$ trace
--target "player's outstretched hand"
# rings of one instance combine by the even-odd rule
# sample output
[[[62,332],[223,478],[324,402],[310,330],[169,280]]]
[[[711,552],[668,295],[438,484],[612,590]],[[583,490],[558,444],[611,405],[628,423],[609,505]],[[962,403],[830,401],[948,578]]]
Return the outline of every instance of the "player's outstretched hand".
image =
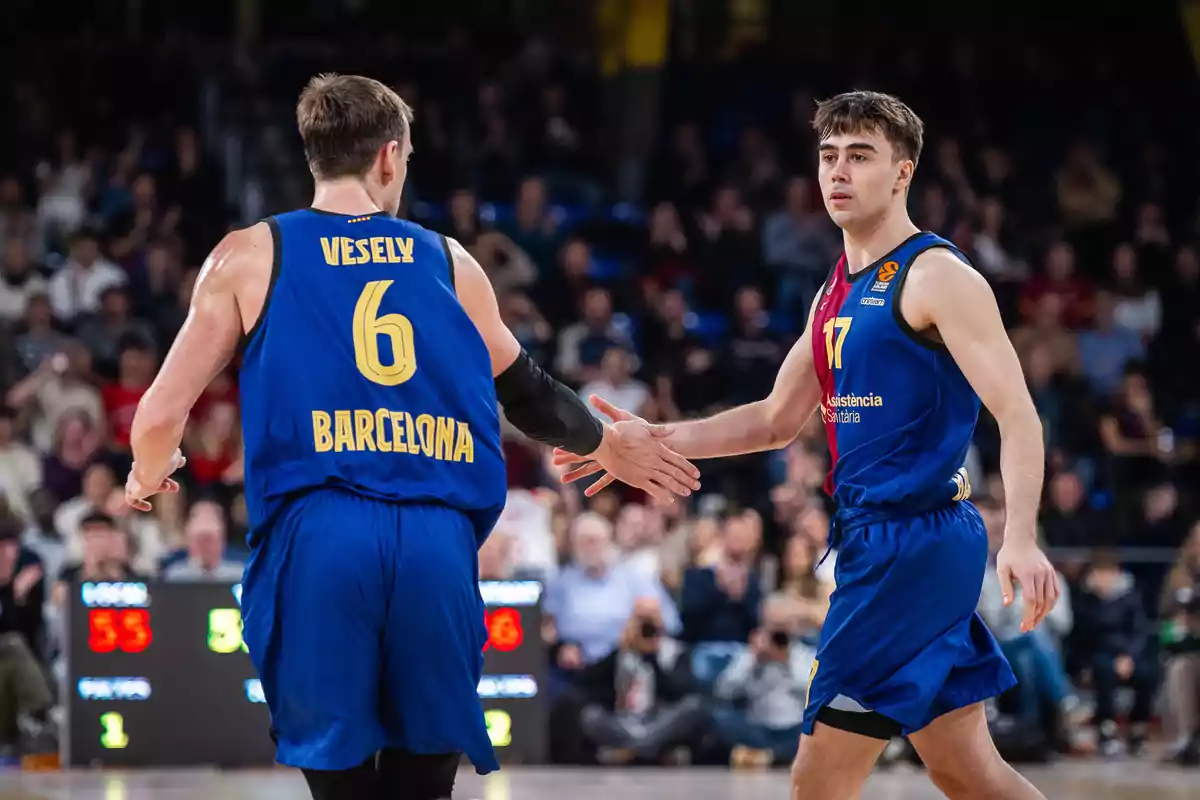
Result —
[[[157,482],[151,481],[149,487],[136,477],[138,471],[136,461],[132,466],[125,487],[125,499],[127,504],[138,511],[149,511],[153,508],[146,498],[156,494],[167,493],[174,493],[179,491],[179,484],[169,476],[185,465],[187,460],[177,448],[165,473]]]
[[[671,434],[669,426],[651,424],[637,416],[617,408],[598,396],[593,395],[588,399],[592,405],[613,420],[613,424],[606,426],[603,441],[595,452],[586,456],[579,456],[556,448],[552,461],[556,466],[572,468],[560,478],[564,484],[602,472],[600,478],[585,491],[586,496],[592,496],[617,480],[645,491],[660,501],[673,502],[675,495],[687,496],[700,487],[698,469],[664,444],[662,440]]]
[[[1005,540],[997,556],[997,570],[1005,607],[1014,601],[1014,583],[1021,588],[1024,610],[1021,626],[1021,632],[1032,632],[1055,606],[1059,598],[1060,590],[1055,569],[1033,539],[1028,536],[1009,536],[1006,532]]]

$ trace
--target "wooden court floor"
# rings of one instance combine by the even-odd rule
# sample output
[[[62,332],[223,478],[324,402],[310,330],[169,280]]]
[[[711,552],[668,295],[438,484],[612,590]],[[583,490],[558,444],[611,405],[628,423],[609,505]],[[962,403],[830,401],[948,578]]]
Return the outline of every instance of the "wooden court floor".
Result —
[[[484,778],[461,771],[455,798],[488,800],[612,800],[617,797],[642,800],[788,800],[788,781],[785,771],[752,774],[705,768],[662,770],[565,770],[512,768]],[[249,772],[112,772],[0,773],[0,800],[247,800],[301,800],[308,797],[302,780],[289,770]],[[1200,800],[1200,771],[1162,768],[1147,762],[1128,761],[1108,763],[1075,761],[1030,769],[1025,773],[1052,800]],[[917,800],[941,798],[917,769],[901,767],[873,776],[863,796],[867,800]]]

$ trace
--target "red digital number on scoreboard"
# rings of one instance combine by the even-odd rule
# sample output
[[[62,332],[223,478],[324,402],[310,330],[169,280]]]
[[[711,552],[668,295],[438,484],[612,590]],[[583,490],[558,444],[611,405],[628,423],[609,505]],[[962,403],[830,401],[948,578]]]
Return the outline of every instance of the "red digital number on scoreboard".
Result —
[[[488,640],[482,649],[487,650],[489,646],[495,647],[497,651],[506,652],[514,650],[522,644],[524,635],[519,614],[514,608],[500,608],[493,611],[485,611],[485,622],[488,632]]]
[[[97,609],[89,611],[89,645],[92,651],[98,653],[109,653],[118,650],[128,653],[138,653],[144,651],[152,642],[153,636],[149,611],[145,609],[123,609],[119,610]]]

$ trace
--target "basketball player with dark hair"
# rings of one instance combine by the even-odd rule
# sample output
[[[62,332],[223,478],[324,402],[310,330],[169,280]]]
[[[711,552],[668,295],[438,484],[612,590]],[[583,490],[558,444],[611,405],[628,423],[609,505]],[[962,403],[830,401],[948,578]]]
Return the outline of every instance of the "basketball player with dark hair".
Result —
[[[482,269],[458,243],[396,218],[410,155],[412,111],[390,88],[366,77],[329,75],[313,79],[300,96],[296,118],[316,187],[312,207],[275,216],[225,237],[210,255],[197,281],[188,318],[133,421],[133,466],[125,489],[128,503],[147,511],[151,494],[179,488],[169,476],[185,463],[178,448],[189,411],[206,385],[243,347],[240,387],[245,449],[245,485],[252,552],[243,583],[244,636],[269,705],[279,762],[301,768],[316,800],[448,799],[463,753],[481,774],[498,768],[477,694],[486,637],[476,555],[503,508],[507,491],[496,400],[512,423],[535,440],[592,457],[613,474],[663,500],[698,489],[698,470],[661,444],[662,435],[636,422],[599,423],[575,394],[540,370],[501,322],[495,295]]]
[[[899,99],[873,92],[851,92],[820,103],[813,124],[819,136],[819,175],[826,209],[844,233],[844,251],[810,310],[810,325],[786,359],[769,397],[703,420],[650,428],[687,459],[710,458],[786,447],[819,408],[833,461],[825,487],[837,506],[829,544],[836,549],[836,583],[810,683],[801,744],[793,771],[793,799],[842,800],[857,798],[877,758],[894,735],[909,736],[937,786],[950,798],[1041,798],[1041,794],[1000,758],[987,729],[983,701],[1015,685],[1014,675],[976,612],[988,555],[987,536],[979,514],[967,499],[971,490],[964,464],[982,400],[999,424],[1002,440],[1001,468],[1007,504],[1007,529],[997,565],[1007,604],[1017,583],[1025,595],[1023,630],[1032,630],[1054,605],[1059,595],[1055,572],[1036,543],[1036,520],[1045,464],[1040,423],[989,286],[958,248],[943,238],[915,228],[905,204],[922,146],[924,125]],[[604,470],[592,459],[564,477],[569,481]],[[633,416],[597,402],[614,420],[637,421]],[[592,494],[619,477],[609,473],[587,490]],[[582,460],[560,452],[559,464],[577,464]]]

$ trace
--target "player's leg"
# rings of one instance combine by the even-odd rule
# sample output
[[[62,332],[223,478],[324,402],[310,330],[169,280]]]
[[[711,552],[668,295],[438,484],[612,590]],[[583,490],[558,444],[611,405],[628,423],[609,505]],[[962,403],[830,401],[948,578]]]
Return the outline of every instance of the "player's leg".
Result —
[[[803,735],[791,770],[792,800],[857,800],[876,761],[889,742],[880,731],[875,731],[869,722],[864,729],[860,721],[842,716],[851,712],[838,713],[826,708],[819,712],[811,735]],[[853,732],[843,727],[852,727],[866,732]]]
[[[380,786],[379,800],[444,800],[451,797],[461,757],[460,753],[436,754],[416,754],[403,750],[387,748],[380,753],[378,763]]]
[[[363,786],[367,779],[365,764],[387,743],[379,709],[382,656],[380,641],[386,615],[388,577],[380,558],[380,530],[395,530],[395,515],[387,519],[387,505],[337,492],[318,492],[298,500],[267,535],[252,557],[243,584],[244,637],[270,709],[279,762],[311,772],[314,791],[324,791],[322,798],[374,796],[342,793]]]
[[[388,782],[405,788],[404,797],[414,800],[439,800],[450,795],[455,767],[464,753],[481,773],[498,769],[478,697],[486,633],[483,604],[479,593],[475,531],[467,516],[441,506],[403,506],[400,510],[398,559],[384,635],[384,686],[383,709],[388,748],[411,756],[389,755]],[[418,799],[408,788],[420,781],[429,789],[446,793]]]
[[[358,766],[342,770],[317,770],[305,769],[301,770],[314,800],[382,800],[379,790],[379,780],[375,756],[371,756]]]
[[[792,800],[857,798],[874,765],[892,737],[899,735],[902,724],[877,712],[862,700],[870,687],[884,683],[908,657],[895,637],[904,622],[896,619],[897,607],[886,580],[896,556],[897,543],[883,541],[882,530],[871,533],[860,531],[842,538],[837,565],[837,588],[832,595],[808,689],[802,735],[792,771]]]
[[[924,763],[933,782],[951,800],[986,797],[1001,800],[1044,800],[1044,796],[1028,781],[1002,759],[991,738],[983,704],[975,703],[940,716],[920,731],[910,734],[909,739]]]

